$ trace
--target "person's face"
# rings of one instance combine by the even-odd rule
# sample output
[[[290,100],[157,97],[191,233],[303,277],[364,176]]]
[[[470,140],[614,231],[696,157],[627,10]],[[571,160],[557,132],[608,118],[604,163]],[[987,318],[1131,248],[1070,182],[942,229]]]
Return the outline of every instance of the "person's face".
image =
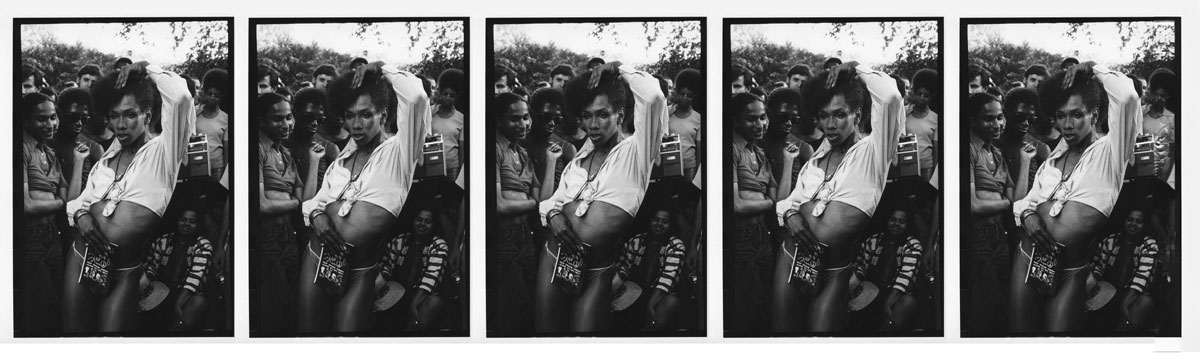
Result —
[[[1140,235],[1143,233],[1145,224],[1144,219],[1144,214],[1139,210],[1135,210],[1130,213],[1125,222],[1125,230],[1128,235]]]
[[[313,84],[315,88],[323,90],[327,88],[328,84],[332,79],[332,75],[322,74],[315,77]]]
[[[563,118],[561,105],[550,103],[542,104],[542,109],[538,109],[540,113],[536,118],[538,123],[535,129],[544,134],[550,134],[554,132],[559,122],[561,122]]]
[[[452,88],[441,88],[437,94],[439,106],[447,107],[454,106],[456,103],[457,97],[458,95],[456,90]]]
[[[690,108],[695,95],[692,89],[684,87],[685,88],[677,88],[671,92],[673,93],[672,103],[678,106],[682,106]]]
[[[265,76],[257,82],[257,93],[260,94],[271,93],[276,91],[276,87],[271,84],[270,76]]]
[[[260,130],[274,141],[281,141],[289,138],[295,126],[295,121],[291,104],[285,101],[281,101],[272,106],[263,119],[260,120]]]
[[[902,78],[901,81],[904,87],[904,91],[906,94],[911,93],[912,89],[912,84],[910,80]]]
[[[594,98],[592,102],[583,109],[580,117],[581,123],[593,144],[603,144],[607,142],[620,131],[619,126],[623,120],[623,110],[618,110],[618,106],[609,102],[609,100],[606,95],[599,95]]]
[[[433,231],[434,223],[435,219],[431,211],[426,210],[422,210],[414,217],[413,224],[413,231],[418,235],[425,236],[430,235]]]
[[[975,76],[977,77],[972,78],[968,85],[968,94],[981,93],[985,91],[984,87],[982,85],[982,81],[980,76]]]
[[[88,105],[77,103],[72,103],[67,110],[65,119],[63,119],[66,123],[66,129],[72,133],[70,134],[77,134],[81,132],[84,124],[89,122],[91,119]]]
[[[325,120],[325,110],[323,106],[315,103],[307,103],[302,111],[302,115],[300,122],[299,130],[308,135],[314,134]]]
[[[903,235],[907,228],[907,220],[905,211],[895,210],[888,219],[887,228],[890,235],[896,236]]]
[[[21,82],[21,86],[22,94],[26,94],[35,93],[40,90],[36,85],[35,76],[31,75]]]
[[[1090,109],[1086,107],[1080,95],[1076,94],[1070,96],[1068,100],[1056,110],[1054,116],[1057,120],[1058,126],[1063,138],[1069,145],[1073,145],[1077,144],[1084,139],[1089,138],[1093,135],[1094,130],[1093,126],[1098,116],[1098,112],[1095,108]]]
[[[499,129],[502,135],[506,137],[509,141],[519,141],[525,139],[532,125],[532,121],[529,112],[528,104],[523,101],[517,101],[509,105],[508,109],[503,113],[499,123]]]
[[[1165,106],[1166,102],[1171,98],[1170,93],[1164,89],[1158,88],[1151,92],[1148,101],[1151,104],[1155,107],[1161,108]]]
[[[46,141],[52,138],[57,131],[59,124],[59,118],[56,112],[56,107],[53,102],[47,101],[35,107],[25,124],[25,128],[27,132],[39,141]]]
[[[818,125],[831,145],[839,145],[851,137],[855,131],[860,117],[860,109],[851,109],[850,105],[846,102],[844,95],[839,94],[832,97],[829,103],[820,109],[817,114]]]
[[[666,235],[670,228],[670,214],[666,211],[661,210],[655,212],[654,216],[650,220],[650,229],[653,235],[659,236]]]
[[[744,76],[739,76],[732,82],[731,86],[732,94],[746,93],[748,89],[745,85],[745,80]]]
[[[747,141],[754,141],[762,138],[767,128],[769,121],[764,103],[760,101],[754,101],[744,107],[738,118],[734,124],[734,130]]]
[[[501,77],[493,84],[494,90],[494,94],[496,95],[504,93],[507,93],[511,91],[511,89],[508,85],[508,76],[506,75]]]
[[[668,92],[669,93],[671,93],[675,91],[675,84],[673,80],[669,79],[664,79],[667,84]]]
[[[134,141],[145,136],[151,117],[151,109],[141,109],[136,103],[136,98],[132,95],[125,95],[118,104],[109,109],[108,113],[108,117],[113,129],[115,136],[122,145],[129,145]]]
[[[799,120],[799,107],[793,104],[787,103],[781,103],[778,107],[771,112],[769,122],[772,133],[785,136],[790,133],[793,127]]]
[[[178,231],[181,235],[189,236],[194,234],[198,226],[199,219],[197,214],[193,211],[188,210],[182,213],[177,223]]]
[[[1007,126],[1012,128],[1011,130],[1016,132],[1017,135],[1023,136],[1028,133],[1030,127],[1033,122],[1036,121],[1036,110],[1032,104],[1022,103],[1016,106],[1015,110],[1010,118],[1006,119],[1009,123]]]
[[[999,139],[1006,125],[1006,120],[1002,110],[1001,102],[993,101],[987,104],[976,114],[972,122],[972,129],[974,133],[982,139],[990,141]]]
[[[917,88],[908,92],[909,96],[909,102],[914,105],[921,106],[928,106],[929,102],[932,98],[932,93],[929,89],[923,88]]]
[[[795,89],[799,89],[803,83],[803,82],[807,80],[806,76],[799,74],[794,74],[789,77],[788,82],[788,86]]]
[[[223,95],[223,91],[217,88],[213,87],[204,90],[200,92],[202,99],[202,104],[209,107],[218,107],[221,99]]]
[[[1033,89],[1037,88],[1041,82],[1045,80],[1044,76],[1037,74],[1031,74],[1026,77],[1024,83],[1025,87]]]
[[[554,75],[554,76],[551,80],[551,88],[558,89],[562,89],[565,83],[571,79],[571,77],[567,75],[563,74]]]
[[[354,103],[344,111],[343,116],[352,138],[359,144],[377,137],[382,130],[383,123],[387,116],[387,111],[380,109],[376,109],[372,103],[370,95],[360,95]]]
[[[90,89],[93,83],[93,82],[97,80],[97,76],[90,74],[85,74],[80,76],[78,80],[78,87],[85,89]]]

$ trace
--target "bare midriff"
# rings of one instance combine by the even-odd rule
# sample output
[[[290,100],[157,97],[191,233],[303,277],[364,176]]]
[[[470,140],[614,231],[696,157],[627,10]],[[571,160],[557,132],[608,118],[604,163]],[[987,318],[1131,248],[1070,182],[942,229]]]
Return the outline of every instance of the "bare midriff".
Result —
[[[735,216],[735,226],[739,227],[756,225],[763,220],[765,214],[773,213],[775,207],[773,204],[767,212],[752,214],[741,214]],[[759,201],[768,199],[765,193],[749,190],[738,190],[738,196],[744,200]]]
[[[576,216],[577,209],[585,201],[577,200],[568,203],[563,206],[562,215],[566,217],[567,222],[581,241],[590,246],[587,253],[584,257],[585,266],[590,267],[606,266],[612,263],[616,258],[618,241],[633,222],[633,217],[617,206],[601,201],[592,201],[583,217]]]
[[[340,209],[347,200],[338,200],[327,205],[325,210],[335,231],[349,244],[353,246],[347,255],[347,261],[349,268],[353,269],[371,266],[380,261],[379,244],[398,219],[385,209],[377,205],[363,201],[356,201],[347,215],[342,217],[338,215]]]
[[[800,205],[797,216],[803,216],[810,230],[820,243],[827,245],[822,260],[824,268],[834,268],[848,265],[854,258],[857,248],[853,246],[860,237],[870,221],[870,217],[859,209],[848,204],[836,201],[830,201],[820,216],[813,216],[813,209],[817,206],[817,201],[810,201]]]
[[[1047,231],[1057,243],[1065,245],[1059,257],[1059,265],[1064,268],[1074,268],[1086,265],[1090,260],[1094,249],[1092,245],[1107,219],[1103,214],[1096,209],[1083,203],[1071,201],[1065,202],[1061,212],[1055,217],[1050,216],[1050,210],[1055,201],[1047,201],[1038,205],[1036,210],[1045,225]]]
[[[521,214],[507,215],[503,215],[499,216],[498,223],[501,228],[506,228],[519,225],[524,222],[529,218],[529,213],[519,213]],[[501,190],[500,196],[505,199],[512,200],[530,200],[531,198],[528,193],[514,190]],[[536,212],[536,208],[532,211]]]
[[[126,268],[139,265],[144,259],[144,243],[153,235],[161,217],[148,208],[130,201],[122,201],[118,203],[110,216],[103,216],[103,210],[111,200],[104,200],[92,204],[89,209],[90,213],[96,224],[107,240],[119,247],[115,253],[114,259],[117,268]]]

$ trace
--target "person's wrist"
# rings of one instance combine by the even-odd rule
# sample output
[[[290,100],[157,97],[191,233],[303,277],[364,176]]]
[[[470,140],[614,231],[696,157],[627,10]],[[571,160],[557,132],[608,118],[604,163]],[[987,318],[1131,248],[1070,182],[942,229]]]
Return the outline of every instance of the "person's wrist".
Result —
[[[1036,211],[1032,209],[1026,209],[1021,213],[1020,218],[1022,222],[1023,224],[1029,216],[1036,215]]]
[[[547,222],[548,222],[552,221],[555,217],[562,214],[563,213],[559,210],[555,209],[556,210],[551,210],[547,212],[546,218]]]
[[[72,215],[72,217],[75,221],[77,225],[82,216],[90,214],[89,210],[85,208],[82,208],[78,210]]]
[[[321,216],[325,214],[325,211],[323,210],[318,209],[313,211],[310,216],[310,224],[315,224],[317,219]]]

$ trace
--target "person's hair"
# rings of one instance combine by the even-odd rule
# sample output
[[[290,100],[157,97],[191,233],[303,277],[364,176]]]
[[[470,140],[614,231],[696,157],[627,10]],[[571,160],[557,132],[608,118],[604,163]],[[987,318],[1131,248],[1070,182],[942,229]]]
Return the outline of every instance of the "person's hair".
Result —
[[[182,218],[184,213],[189,212],[193,212],[196,216],[197,224],[196,231],[198,234],[202,232],[204,222],[205,214],[199,207],[189,206],[181,207],[175,217],[175,224]]]
[[[802,105],[802,97],[799,91],[796,89],[788,87],[783,87],[773,90],[767,98],[766,103],[768,112],[772,112],[782,104],[790,104],[795,105],[799,109]]]
[[[976,77],[980,77],[980,85],[985,88],[990,87],[992,83],[991,76],[990,72],[978,65],[970,65],[968,71],[968,76],[964,78],[964,88],[972,80]]]
[[[1065,69],[1071,66],[1080,64],[1079,60],[1073,57],[1066,57],[1060,64],[1060,69]]]
[[[463,89],[464,83],[464,73],[458,69],[451,68],[442,71],[437,80],[439,89],[443,89],[447,88],[455,90],[457,96],[465,96],[465,90]]]
[[[50,87],[44,87],[39,90],[40,93],[52,97],[57,97],[58,94]]]
[[[132,65],[133,61],[130,58],[126,57],[121,57],[114,61],[113,65],[113,69],[115,70],[121,67],[121,64],[130,65]]]
[[[1103,124],[1107,118],[1107,95],[1099,81],[1091,77],[1084,78],[1076,77],[1068,90],[1061,87],[1068,72],[1064,71],[1055,74],[1039,85],[1038,90],[1038,95],[1041,107],[1041,112],[1045,114],[1053,114],[1074,95],[1079,95],[1088,112],[1095,108],[1099,115],[1098,124]]]
[[[998,98],[1002,99],[1004,94],[1002,90],[999,87],[993,86],[986,88],[985,92],[994,96]]]
[[[511,93],[502,93],[489,100],[489,114],[492,118],[492,121],[499,122],[512,104],[526,101],[519,96],[519,95]]]
[[[369,61],[365,58],[361,57],[357,57],[353,59],[350,61],[349,65],[352,69],[353,68],[357,65],[365,65],[369,64]]]
[[[1135,90],[1139,98],[1141,98],[1147,90],[1143,88],[1143,85],[1140,78],[1138,78],[1135,74],[1131,73],[1127,73],[1126,76],[1132,80]]]
[[[704,77],[699,70],[691,68],[686,68],[677,73],[675,79],[675,89],[685,88],[690,89],[698,96],[705,90]]]
[[[599,57],[594,57],[590,59],[589,59],[587,63],[587,67],[593,67],[591,66],[601,65],[605,64],[605,60]]]
[[[1010,89],[1010,90],[1016,88],[1024,87],[1024,83],[1019,81],[1011,81],[1005,85]]]
[[[303,81],[298,84],[299,89],[300,88],[304,88],[313,87],[314,85],[315,84],[311,81]]]
[[[24,64],[21,69],[22,69],[21,76],[18,80],[18,84],[25,81],[29,77],[34,77],[34,85],[40,87],[45,86],[44,73],[32,65]]]
[[[812,73],[810,68],[808,65],[800,64],[799,65],[795,65],[790,68],[787,74],[787,78],[791,78],[794,75],[798,74],[807,77],[811,77]]]
[[[487,77],[489,86],[497,81],[502,77],[507,76],[506,80],[506,84],[510,87],[514,86],[516,82],[515,78],[515,74],[507,67],[502,65],[497,65],[489,72]]]
[[[835,57],[830,57],[823,63],[823,67],[828,68],[832,66],[835,66],[840,65],[844,62],[839,58]]]
[[[71,88],[65,90],[59,94],[57,101],[57,108],[60,115],[68,112],[71,105],[76,104],[87,106],[89,113],[94,112],[91,93],[88,90],[80,88]]]
[[[849,109],[859,109],[859,128],[869,132],[870,114],[870,100],[867,94],[866,86],[858,76],[838,76],[837,81],[832,89],[825,89],[826,83],[832,72],[827,70],[819,72],[809,81],[805,82],[800,91],[802,98],[802,110],[804,115],[815,118],[819,111],[829,103],[836,95],[842,95]]]
[[[48,96],[40,93],[31,93],[29,94],[24,94],[18,103],[18,109],[21,119],[19,120],[23,122],[30,120],[32,112],[42,103],[53,102]]]
[[[565,75],[572,78],[574,77],[574,71],[573,67],[567,64],[559,64],[553,68],[550,74],[551,79],[557,75]]]
[[[286,97],[289,97],[293,95],[292,90],[285,86],[278,86],[275,91],[277,93]]]
[[[912,91],[922,88],[929,90],[931,94],[936,96],[937,90],[941,88],[942,83],[938,71],[928,68],[923,68],[914,73],[911,79],[911,87]]]
[[[1025,69],[1023,77],[1026,78],[1032,75],[1039,75],[1045,77],[1049,77],[1049,73],[1047,68],[1043,65],[1039,64],[1035,64],[1030,66]]]
[[[89,63],[79,68],[76,75],[77,78],[86,75],[92,75],[98,78],[101,76],[101,70],[98,65]]]
[[[295,111],[302,112],[306,108],[308,104],[315,104],[320,106],[327,111],[329,111],[328,100],[324,91],[320,89],[310,87],[299,90],[295,95],[292,102]]]
[[[565,102],[565,96],[561,90],[552,88],[542,88],[535,91],[530,98],[529,102],[531,111],[536,111],[540,112],[542,108],[546,104],[556,104],[562,107]]]
[[[907,92],[905,89],[905,85],[904,78],[898,74],[893,73],[889,75],[895,82],[898,90],[902,98],[907,97]]]
[[[756,96],[749,93],[740,93],[726,97],[727,103],[725,107],[726,115],[726,119],[731,125],[737,123],[741,116],[741,113],[750,105],[756,102],[763,102]]]
[[[266,77],[269,77],[269,82],[270,86],[274,87],[279,88],[283,87],[279,77],[279,73],[269,66],[264,64],[259,64],[256,69],[255,78],[251,80],[256,83]]]
[[[980,111],[987,105],[993,102],[1000,102],[999,98],[987,93],[976,93],[969,96],[962,110],[963,112],[963,119],[967,120],[968,122],[973,121]]]
[[[265,118],[266,114],[277,104],[283,102],[289,102],[284,96],[277,93],[263,93],[265,94],[258,95],[253,105],[254,109],[252,117],[252,121],[254,121],[256,126],[260,124],[259,121],[260,118]]]
[[[132,95],[137,106],[143,111],[150,110],[152,115],[151,125],[160,124],[161,120],[161,96],[154,83],[146,78],[137,76],[129,76],[123,88],[116,89],[116,83],[121,72],[114,70],[97,81],[92,88],[92,95],[95,106],[94,112],[104,117],[112,107],[117,106],[126,95]]]
[[[1178,78],[1174,72],[1166,68],[1158,68],[1152,72],[1148,79],[1148,91],[1152,92],[1158,89],[1162,89],[1174,96],[1178,96],[1177,90],[1178,82]]]
[[[1039,99],[1037,93],[1033,89],[1021,87],[1009,90],[1003,99],[1003,111],[1006,115],[1006,117],[1016,112],[1017,106],[1021,104],[1031,105],[1036,113],[1039,108]]]
[[[518,95],[523,96],[528,96],[529,94],[527,90],[523,87],[515,87],[517,88],[513,88],[511,92]]]
[[[619,75],[611,72],[603,72],[595,88],[589,88],[589,84],[593,71],[589,70],[581,73],[575,78],[565,84],[563,90],[566,103],[565,109],[568,116],[577,116],[599,96],[604,95],[615,110],[621,111],[624,115],[626,130],[631,133],[633,132],[634,100],[628,82]]]
[[[225,69],[215,68],[207,71],[204,75],[201,84],[203,90],[215,88],[226,92],[228,85],[228,73]]]
[[[314,79],[321,75],[327,75],[335,79],[338,75],[335,67],[331,64],[322,64],[315,69],[312,75]]]
[[[394,106],[398,101],[392,92],[389,84],[382,74],[366,73],[362,78],[359,88],[352,88],[352,83],[355,77],[355,72],[348,72],[330,82],[326,91],[329,107],[326,111],[340,117],[348,107],[355,103],[359,97],[365,95],[370,97],[372,106],[377,110],[387,111],[390,117],[394,115]]]
[[[743,85],[748,88],[749,88],[754,81],[753,78],[754,72],[740,65],[732,65],[727,75],[724,85],[728,87],[739,77],[743,77]]]
[[[765,97],[766,95],[765,91],[760,87],[751,87],[749,91],[750,94],[756,95],[761,97]]]

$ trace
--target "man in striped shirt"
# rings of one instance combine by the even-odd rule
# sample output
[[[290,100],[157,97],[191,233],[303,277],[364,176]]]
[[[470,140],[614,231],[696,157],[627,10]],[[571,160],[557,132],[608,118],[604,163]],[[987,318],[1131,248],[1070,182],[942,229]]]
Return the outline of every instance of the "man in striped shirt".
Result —
[[[178,228],[176,232],[163,235],[151,243],[143,282],[148,284],[151,279],[161,282],[169,288],[171,293],[163,303],[169,307],[172,331],[194,331],[200,329],[207,305],[203,290],[213,249],[211,242],[198,233],[200,217],[198,211],[188,208],[182,212],[177,223]]]
[[[437,217],[432,209],[421,209],[414,215],[412,232],[402,234],[384,244],[384,257],[377,285],[387,280],[395,281],[406,287],[405,295],[399,304],[406,304],[408,313],[405,329],[411,331],[424,331],[434,329],[444,304],[439,292],[445,262],[449,247],[447,242],[435,230]],[[420,252],[413,251],[420,248]]]
[[[916,278],[917,266],[923,250],[920,241],[915,237],[908,235],[908,221],[907,210],[896,209],[891,212],[887,224],[887,231],[875,234],[863,241],[854,265],[855,273],[851,280],[851,289],[856,288],[862,280],[870,281],[880,286],[883,302],[875,305],[882,314],[881,330],[908,330],[912,327],[917,303],[916,297],[911,293],[912,283]]]
[[[685,253],[685,245],[681,239],[671,234],[671,211],[659,208],[650,219],[650,232],[637,235],[625,242],[618,264],[618,276],[621,281],[632,281],[644,287],[643,294],[631,308],[635,311],[629,314],[637,318],[644,331],[662,331],[672,329],[678,321],[682,302],[676,292],[680,266]],[[637,316],[638,309],[644,309],[644,316]]]
[[[1099,241],[1092,263],[1092,275],[1097,279],[1108,281],[1118,289],[1117,297],[1104,310],[1112,311],[1115,302],[1116,310],[1115,326],[1122,330],[1147,330],[1151,324],[1154,311],[1154,302],[1149,293],[1155,274],[1158,245],[1156,240],[1145,234],[1145,213],[1141,210],[1131,210],[1125,221],[1124,231],[1112,234]]]

